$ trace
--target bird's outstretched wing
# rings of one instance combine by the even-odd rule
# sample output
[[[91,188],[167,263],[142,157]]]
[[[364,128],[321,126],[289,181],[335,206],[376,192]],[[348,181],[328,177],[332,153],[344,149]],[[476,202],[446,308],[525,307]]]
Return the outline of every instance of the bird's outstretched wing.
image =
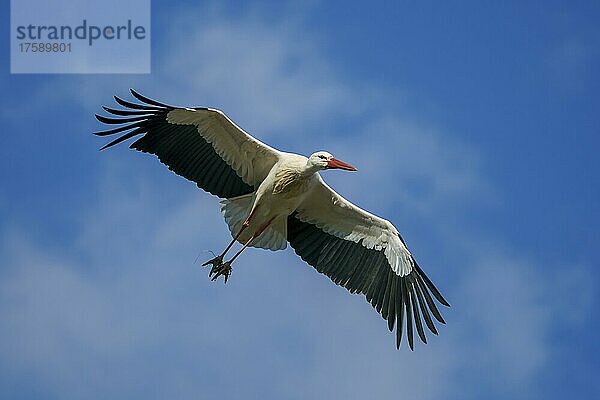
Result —
[[[154,154],[174,172],[194,182],[201,188],[221,198],[235,197],[253,192],[265,178],[272,167],[278,160],[281,153],[261,142],[244,131],[219,110],[208,108],[179,108],[160,103],[141,95],[132,89],[131,94],[142,103],[134,103],[115,97],[115,101],[125,109],[118,109],[103,107],[105,111],[122,118],[95,115],[101,123],[123,125],[114,129],[93,133],[100,136],[118,135],[116,139],[105,145],[102,149],[110,147],[128,139],[141,135],[129,147],[144,152]]]
[[[445,323],[433,299],[446,306],[450,306],[421,269],[407,248],[395,227],[389,222],[365,211],[340,196],[319,177],[319,181],[295,213],[288,218],[288,240],[295,251],[303,260],[351,292],[364,294],[368,302],[387,320],[391,332],[396,324],[396,346],[400,346],[403,330],[403,320],[406,319],[406,332],[410,348],[414,349],[413,332],[415,327],[421,340],[426,343],[422,320],[432,333],[438,334],[431,315],[441,323]]]

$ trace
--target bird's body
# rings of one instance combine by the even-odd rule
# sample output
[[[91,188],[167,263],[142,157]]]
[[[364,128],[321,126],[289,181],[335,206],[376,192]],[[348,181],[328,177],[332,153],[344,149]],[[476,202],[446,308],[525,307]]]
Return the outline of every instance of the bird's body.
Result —
[[[245,243],[250,239],[251,235],[263,226],[269,223],[262,235],[262,240],[257,240],[249,245],[274,250],[280,250],[285,248],[287,244],[287,219],[289,215],[293,214],[309,193],[317,181],[314,173],[307,173],[306,168],[307,157],[288,153],[283,153],[279,161],[273,165],[266,178],[261,182],[256,191],[251,194],[223,201],[224,206],[235,203],[237,216],[234,223],[228,223],[233,236],[241,229],[241,224],[248,216],[253,215],[248,220],[248,227],[235,239],[241,243]],[[279,240],[266,240],[274,237]]]
[[[252,209],[265,209],[264,213],[271,216],[282,215],[287,216],[293,213],[306,197],[316,182],[316,178],[313,172],[308,171],[306,166],[308,159],[303,156],[288,153],[282,155],[280,161],[273,166],[266,178],[259,186],[256,192],[256,198]]]
[[[302,259],[353,293],[362,293],[387,321],[391,331],[396,324],[397,347],[400,343],[404,318],[409,345],[413,349],[413,325],[422,341],[426,342],[421,316],[430,332],[438,334],[431,316],[444,323],[433,299],[444,305],[448,304],[417,264],[396,229],[390,222],[365,211],[349,202],[326,185],[318,172],[327,169],[357,170],[322,150],[307,157],[273,149],[246,133],[218,110],[206,108],[179,108],[166,105],[147,98],[132,90],[132,94],[143,103],[131,103],[116,97],[116,101],[127,109],[103,108],[108,112],[125,118],[96,117],[102,122],[109,124],[128,124],[118,128],[96,133],[102,137],[127,131],[103,148],[109,147],[129,138],[142,135],[129,147],[154,154],[174,172],[195,182],[200,187],[222,198],[221,209],[233,237],[223,253],[206,263],[213,265],[210,274],[215,279],[222,274],[227,282],[231,269],[231,263],[249,246],[275,250],[285,249],[288,241]],[[242,248],[227,262],[223,259],[236,240],[243,244]]]

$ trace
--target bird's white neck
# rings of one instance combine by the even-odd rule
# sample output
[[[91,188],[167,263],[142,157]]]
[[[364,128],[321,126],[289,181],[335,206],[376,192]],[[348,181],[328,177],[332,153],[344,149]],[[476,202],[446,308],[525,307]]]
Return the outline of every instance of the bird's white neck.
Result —
[[[300,172],[302,176],[307,177],[309,177],[316,173],[322,169],[321,167],[310,162],[310,159],[302,168]]]

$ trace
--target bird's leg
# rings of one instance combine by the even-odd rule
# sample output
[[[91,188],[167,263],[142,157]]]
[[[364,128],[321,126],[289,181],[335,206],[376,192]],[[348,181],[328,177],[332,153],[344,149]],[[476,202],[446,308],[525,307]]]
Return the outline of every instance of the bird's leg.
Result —
[[[210,264],[212,265],[211,272],[210,270],[209,276],[213,274],[219,266],[223,265],[223,259],[226,254],[233,245],[237,240],[245,229],[249,226],[250,220],[254,213],[254,209],[246,219],[243,223],[241,228],[234,238],[231,241],[222,253],[214,258],[201,265],[206,266]]]
[[[251,237],[242,247],[228,262],[228,263],[232,263],[251,243],[254,239],[261,235],[272,222],[273,221],[275,217],[273,217],[259,228]]]
[[[261,235],[276,217],[272,217],[268,222],[263,225],[251,236],[237,253],[229,260],[216,267],[213,268],[215,273],[211,280],[216,280],[220,275],[224,275],[224,282],[226,283],[231,273],[231,265],[234,260],[253,242],[253,240]],[[211,270],[211,275],[213,272]]]

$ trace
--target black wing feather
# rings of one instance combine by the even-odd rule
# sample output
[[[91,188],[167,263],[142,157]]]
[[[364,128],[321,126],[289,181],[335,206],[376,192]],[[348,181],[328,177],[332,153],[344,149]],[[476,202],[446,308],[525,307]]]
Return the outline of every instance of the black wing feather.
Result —
[[[409,293],[411,301],[411,305],[413,310],[413,315],[418,334],[421,340],[425,343],[427,343],[421,320],[419,308],[417,305],[417,301],[412,280],[409,280],[407,283],[409,289]]]
[[[395,313],[397,290],[397,284],[398,280],[392,278],[392,282],[390,291],[388,311],[389,314],[387,319],[388,323],[388,330],[393,331],[395,320],[396,322],[396,311]]]
[[[169,123],[166,118],[168,113],[177,108],[148,98],[131,89],[131,94],[141,103],[133,103],[115,96],[115,101],[127,109],[121,110],[108,107],[103,107],[105,111],[119,117],[95,116],[100,122],[111,125],[124,125],[113,129],[95,132],[97,136],[121,135],[102,147],[101,150],[111,147],[133,137],[141,136],[129,146],[136,150],[156,155],[170,170],[194,182],[201,188],[222,198],[228,198],[252,193],[256,188],[244,181],[216,152],[212,145],[205,140],[199,133],[195,125],[178,125]]]
[[[140,110],[141,111],[115,109],[110,107],[102,106],[103,109],[107,112],[114,115],[122,116],[143,115],[150,115],[151,113],[150,111],[146,111]]]
[[[422,314],[426,325],[432,333],[438,334],[430,315],[429,310],[443,324],[442,319],[430,293],[442,304],[449,305],[416,263],[410,275],[400,277],[393,272],[382,250],[368,249],[361,244],[339,238],[325,232],[313,224],[301,221],[292,214],[288,219],[288,241],[298,255],[319,272],[325,274],[334,282],[353,292],[364,294],[368,302],[387,320],[389,329],[396,327],[396,346],[400,347],[404,322],[406,316],[406,329],[409,346],[412,350],[414,346],[413,332],[415,328],[421,341],[426,343],[426,337],[420,315]]]
[[[420,286],[417,284],[414,285],[418,300],[420,309],[423,315],[425,321],[428,328],[433,334],[437,335],[437,330],[432,320],[426,305],[425,304]]]
[[[402,285],[403,301],[405,304],[406,309],[407,327],[407,333],[408,343],[411,350],[415,349],[414,348],[413,329],[412,310],[410,296],[407,285],[406,279],[402,280]]]
[[[114,96],[114,100],[120,105],[127,108],[137,110],[145,110],[155,112],[161,111],[165,111],[166,109],[164,108],[158,107],[151,107],[147,105],[135,103],[130,102],[122,99],[116,96]]]

